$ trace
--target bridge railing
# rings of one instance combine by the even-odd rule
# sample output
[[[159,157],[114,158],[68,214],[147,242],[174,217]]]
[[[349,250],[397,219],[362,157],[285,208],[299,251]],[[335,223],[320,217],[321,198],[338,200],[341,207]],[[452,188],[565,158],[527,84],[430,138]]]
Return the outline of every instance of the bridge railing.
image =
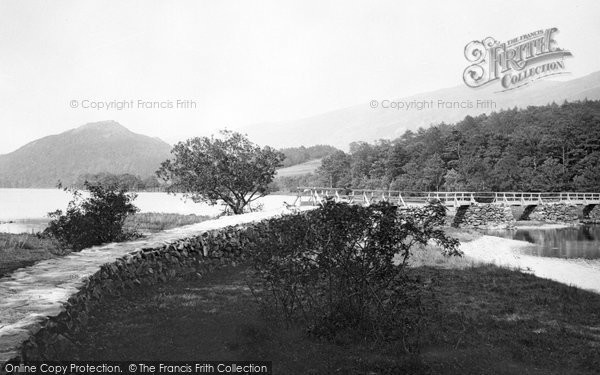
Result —
[[[592,204],[600,202],[600,193],[572,192],[495,192],[495,202],[514,203],[520,202],[521,204],[534,203],[545,203],[562,202],[569,203],[569,202],[581,204]]]
[[[468,205],[474,203],[501,203],[509,205],[535,205],[544,203],[561,202],[577,204],[600,204],[600,193],[568,192],[481,192],[458,191],[448,192],[443,191],[433,192],[362,189],[329,188],[315,187],[299,187],[297,201],[313,204],[318,204],[328,197],[338,201],[359,204],[369,204],[379,201],[387,201],[403,206],[424,204],[432,200],[437,200],[447,205],[455,206]]]
[[[306,201],[312,204],[317,204],[327,198],[331,198],[337,201],[344,201],[350,203],[368,204],[379,201],[386,201],[405,206],[417,204],[424,204],[432,200],[438,200],[448,204],[469,204],[475,202],[475,197],[473,192],[429,192],[362,189],[324,188],[320,188],[298,187],[298,199],[305,197]]]

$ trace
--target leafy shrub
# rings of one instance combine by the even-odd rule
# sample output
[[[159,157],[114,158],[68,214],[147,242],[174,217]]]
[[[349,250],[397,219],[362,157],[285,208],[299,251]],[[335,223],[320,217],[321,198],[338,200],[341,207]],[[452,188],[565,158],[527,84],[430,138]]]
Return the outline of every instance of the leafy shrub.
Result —
[[[309,212],[272,219],[258,224],[256,229],[262,234],[252,244],[253,267],[260,280],[262,302],[288,322],[299,321],[304,323],[309,332],[317,336],[332,339],[348,333],[358,334],[364,337],[385,338],[389,336],[404,337],[414,329],[420,300],[420,284],[406,273],[407,261],[417,245],[425,245],[431,240],[435,241],[447,255],[460,255],[457,240],[447,237],[439,227],[444,223],[446,208],[437,202],[421,208],[403,209],[385,202],[365,207],[328,201],[320,208]]]
[[[100,184],[91,184],[86,182],[85,187],[89,192],[89,198],[84,198],[81,192],[72,189],[73,199],[69,202],[66,212],[59,210],[48,214],[52,220],[45,230],[44,234],[57,239],[62,246],[69,247],[74,251],[79,251],[88,247],[105,243],[123,241],[140,236],[135,232],[124,231],[123,227],[126,217],[135,213],[139,210],[132,202],[136,199],[136,194],[128,194],[124,189],[113,186],[104,186]]]

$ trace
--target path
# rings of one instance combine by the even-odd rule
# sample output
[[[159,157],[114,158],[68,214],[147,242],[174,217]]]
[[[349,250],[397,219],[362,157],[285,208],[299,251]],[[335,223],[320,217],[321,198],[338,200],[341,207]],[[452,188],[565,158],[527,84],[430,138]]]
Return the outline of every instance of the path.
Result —
[[[158,233],[140,240],[122,243],[115,243],[90,248],[58,258],[42,261],[32,266],[20,269],[8,276],[0,279],[0,363],[14,357],[23,341],[39,330],[41,322],[45,321],[48,316],[55,316],[64,310],[63,305],[84,284],[85,278],[91,276],[105,263],[111,263],[124,255],[143,248],[155,248],[176,240],[194,236],[208,230],[266,219],[289,211],[281,209],[264,212],[258,212],[234,216],[228,216]]]

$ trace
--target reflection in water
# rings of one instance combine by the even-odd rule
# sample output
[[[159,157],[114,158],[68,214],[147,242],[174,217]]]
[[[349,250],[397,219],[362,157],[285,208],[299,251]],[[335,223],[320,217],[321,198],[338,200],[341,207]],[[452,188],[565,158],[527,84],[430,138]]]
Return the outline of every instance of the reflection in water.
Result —
[[[600,225],[583,225],[583,226],[553,229],[525,229],[503,230],[486,230],[485,234],[501,237],[524,241],[540,245],[522,250],[528,254],[546,257],[573,258],[600,259]]]

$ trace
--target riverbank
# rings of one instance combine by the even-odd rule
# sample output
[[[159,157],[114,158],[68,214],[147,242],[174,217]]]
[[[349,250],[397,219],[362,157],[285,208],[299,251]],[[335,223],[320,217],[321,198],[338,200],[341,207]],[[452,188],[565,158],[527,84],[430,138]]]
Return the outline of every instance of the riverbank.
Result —
[[[551,223],[539,221],[525,220],[519,220],[521,221],[516,221],[515,225],[514,225],[516,229],[557,229],[575,227],[585,224],[581,222],[569,223]]]
[[[71,251],[68,249],[62,249],[56,241],[35,234],[27,233],[14,234],[10,233],[2,233],[0,225],[0,278],[7,275],[20,268],[30,266],[40,261],[55,258],[69,254]],[[138,213],[126,219],[124,226],[125,230],[130,231],[136,231],[146,236],[161,231],[198,223],[211,219],[207,216],[154,213]]]
[[[461,243],[461,249],[467,257],[476,261],[516,269],[533,274],[539,277],[549,279],[580,288],[600,293],[600,260],[571,259],[540,257],[525,254],[521,251],[534,245],[527,242],[485,235],[471,241]],[[537,229],[544,228],[537,225]]]

